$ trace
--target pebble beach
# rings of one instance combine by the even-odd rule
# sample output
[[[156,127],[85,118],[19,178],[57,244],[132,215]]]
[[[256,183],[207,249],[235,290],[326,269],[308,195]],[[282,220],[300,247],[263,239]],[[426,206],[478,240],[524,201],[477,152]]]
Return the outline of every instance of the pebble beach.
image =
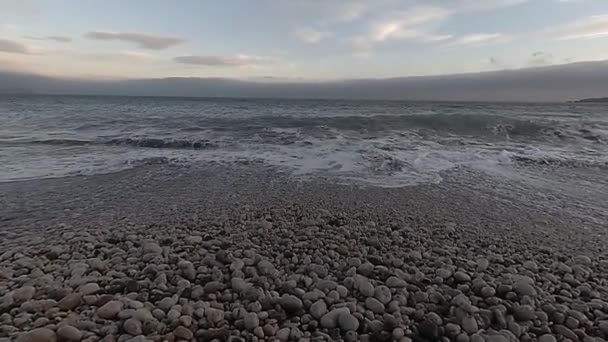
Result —
[[[423,341],[494,342],[524,341],[597,342],[608,340],[608,263],[605,225],[570,217],[565,211],[548,211],[529,203],[460,185],[468,182],[447,177],[443,183],[394,189],[336,184],[322,179],[301,181],[252,166],[228,169],[210,167],[201,171],[179,166],[151,165],[113,174],[0,183],[0,342],[101,341],[105,342],[182,341]]]

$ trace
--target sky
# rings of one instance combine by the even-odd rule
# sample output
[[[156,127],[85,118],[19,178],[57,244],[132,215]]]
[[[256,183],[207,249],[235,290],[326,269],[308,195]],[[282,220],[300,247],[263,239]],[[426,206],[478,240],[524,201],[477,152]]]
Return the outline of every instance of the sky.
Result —
[[[65,77],[106,79],[177,77],[222,77],[255,80],[325,80],[435,75],[514,69],[608,59],[608,0],[246,0],[130,0],[126,1],[102,0],[0,0],[0,70]]]

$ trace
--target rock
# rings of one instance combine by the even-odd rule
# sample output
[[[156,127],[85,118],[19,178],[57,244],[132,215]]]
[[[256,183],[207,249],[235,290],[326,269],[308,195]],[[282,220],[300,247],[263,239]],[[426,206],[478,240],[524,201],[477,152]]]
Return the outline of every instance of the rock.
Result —
[[[499,334],[493,334],[495,335],[490,335],[486,338],[486,342],[509,342],[509,339],[503,335]]]
[[[36,289],[32,286],[24,286],[12,292],[12,299],[15,303],[19,304],[27,301],[33,298],[36,292]]]
[[[173,332],[173,335],[178,338],[182,340],[192,340],[194,336],[194,335],[191,330],[187,328],[182,326],[178,326]]]
[[[538,342],[557,342],[557,340],[553,335],[549,334],[545,334],[538,338]]]
[[[359,327],[359,323],[358,319],[351,314],[349,313],[343,313],[339,315],[338,316],[338,324],[340,328],[344,331],[357,331]]]
[[[392,276],[388,278],[385,285],[391,288],[403,288],[407,286],[407,283],[403,280],[394,276]]]
[[[385,306],[380,301],[375,298],[372,297],[368,297],[365,302],[365,305],[368,309],[377,314],[383,314],[385,311]]]
[[[573,341],[577,341],[579,340],[577,335],[570,329],[565,326],[560,324],[557,324],[553,326],[553,331],[558,334]]]
[[[207,320],[213,324],[218,324],[224,320],[224,311],[222,310],[217,309],[209,307],[205,309],[205,316]]]
[[[245,314],[244,319],[243,318],[245,328],[250,331],[258,327],[260,322],[259,321],[258,315],[255,313],[249,313]]]
[[[267,275],[274,271],[275,269],[274,265],[269,261],[267,260],[260,260],[262,261],[258,262],[257,267],[258,270],[261,275]]]
[[[82,297],[80,293],[71,293],[62,298],[57,304],[57,306],[60,310],[65,311],[69,311],[74,309],[80,304],[81,298]]]
[[[608,336],[608,320],[604,321],[600,321],[598,325],[599,328],[604,334]]]
[[[95,294],[100,290],[100,286],[96,283],[87,283],[79,288],[78,291],[80,293],[84,296],[89,295]]]
[[[170,310],[177,302],[175,298],[171,297],[166,297],[157,303],[157,307],[162,310],[166,312]]]
[[[476,319],[472,316],[468,315],[464,317],[463,318],[461,324],[463,330],[469,334],[471,334],[476,333],[479,329],[478,330],[478,325]]]
[[[462,283],[471,281],[471,277],[467,274],[461,271],[454,273],[454,275],[453,276],[456,281]]]
[[[536,296],[537,293],[533,286],[528,282],[526,281],[521,280],[516,282],[513,286],[513,290],[518,294],[521,296]]]
[[[83,335],[81,331],[78,329],[72,326],[68,325],[61,325],[57,330],[57,335],[60,339],[64,340],[73,341],[79,341],[81,340]]]
[[[291,295],[284,294],[281,298],[280,300],[280,304],[281,306],[286,312],[295,313],[303,309],[303,304],[301,300],[295,296]]]
[[[309,310],[310,314],[316,319],[321,319],[321,317],[327,313],[327,306],[324,300],[319,300],[314,303],[311,306]]]
[[[282,328],[277,332],[275,336],[281,341],[283,342],[287,342],[289,340],[290,332],[290,328]]]
[[[321,280],[316,284],[316,288],[322,291],[326,291],[335,290],[338,286],[338,285],[335,281],[329,280]]]
[[[252,286],[251,284],[247,283],[244,279],[240,278],[232,278],[231,281],[231,286],[234,291],[238,294],[242,293],[250,287]]]
[[[538,273],[538,266],[536,262],[530,260],[523,262],[523,267],[528,270],[536,273],[537,271]]]
[[[129,318],[124,322],[123,326],[123,330],[127,333],[133,336],[137,336],[141,334],[142,334],[142,323],[138,320],[133,318]]]
[[[199,244],[203,241],[203,237],[202,236],[198,236],[193,235],[186,237],[184,240],[186,244],[191,245],[195,245]]]
[[[28,332],[22,333],[17,337],[16,342],[56,342],[57,337],[54,331],[46,328],[38,328],[32,330]]]
[[[375,287],[374,293],[374,297],[383,304],[385,305],[389,303],[390,302],[392,298],[391,291],[387,286],[382,285]]]
[[[113,300],[112,300],[97,309],[97,314],[100,318],[107,319],[114,319],[123,308],[123,303],[119,301]]]
[[[320,325],[324,328],[328,329],[332,329],[338,327],[338,320],[339,316],[347,314],[350,314],[350,310],[345,307],[341,307],[343,308],[337,308],[332,310],[324,315],[323,316],[320,320]]]
[[[479,272],[485,272],[489,266],[489,260],[485,258],[481,258],[476,261],[477,266],[476,269]]]
[[[163,250],[162,249],[157,243],[153,242],[145,242],[143,245],[143,253],[146,254],[161,254]]]
[[[357,275],[354,279],[354,288],[359,291],[362,295],[366,297],[370,297],[374,295],[374,288],[370,281],[365,277],[360,275]]]
[[[225,286],[226,285],[222,282],[218,281],[213,281],[206,283],[203,288],[204,288],[204,292],[208,294],[213,293],[224,290]]]
[[[440,333],[439,326],[433,322],[428,320],[426,320],[417,325],[418,332],[421,336],[430,341],[438,341],[440,338]]]
[[[514,316],[517,320],[522,321],[526,321],[533,320],[535,317],[535,310],[529,305],[522,305],[515,307],[513,310]]]

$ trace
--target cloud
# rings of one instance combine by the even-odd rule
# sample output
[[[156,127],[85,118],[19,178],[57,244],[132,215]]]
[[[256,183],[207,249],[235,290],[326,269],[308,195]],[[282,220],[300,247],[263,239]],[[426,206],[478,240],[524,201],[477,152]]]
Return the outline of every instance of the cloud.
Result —
[[[173,58],[174,61],[181,64],[205,66],[222,67],[234,67],[249,66],[270,63],[274,61],[274,59],[267,57],[255,56],[241,54],[233,56],[216,56],[212,55],[202,56],[198,55],[180,56]]]
[[[41,37],[29,36],[25,36],[22,38],[33,40],[50,40],[62,43],[67,43],[72,42],[72,38],[65,36],[51,36]]]
[[[583,20],[571,24],[559,31],[558,36],[559,41],[560,40],[591,39],[608,37],[608,13],[603,15],[599,15],[591,16]]]
[[[446,34],[441,34],[435,33],[432,29],[433,25],[443,20],[449,16],[449,11],[441,7],[427,6],[418,6],[406,11],[386,17],[380,19],[374,22],[366,34],[351,38],[347,40],[347,45],[357,52],[369,50],[375,45],[389,41],[437,42],[449,39],[453,36]]]
[[[90,39],[108,41],[116,40],[134,43],[138,45],[142,48],[154,50],[163,50],[168,48],[185,42],[184,39],[176,37],[162,36],[143,33],[117,32],[112,32],[94,31],[86,34],[85,36]]]
[[[0,52],[10,53],[23,54],[30,54],[32,53],[31,49],[27,46],[19,42],[11,40],[5,39],[0,38]]]
[[[509,40],[509,38],[507,35],[500,33],[473,33],[475,34],[470,34],[462,36],[449,44],[452,45],[480,45],[488,43],[503,42]]]
[[[313,29],[305,28],[295,29],[294,33],[298,39],[306,43],[311,44],[316,44],[327,38],[332,35],[330,33]]]

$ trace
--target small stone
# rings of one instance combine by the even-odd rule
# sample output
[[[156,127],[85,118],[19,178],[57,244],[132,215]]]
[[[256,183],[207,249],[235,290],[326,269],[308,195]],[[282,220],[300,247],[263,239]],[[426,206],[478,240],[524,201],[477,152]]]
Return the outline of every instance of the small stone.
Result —
[[[418,333],[423,337],[430,341],[437,341],[440,339],[440,335],[439,326],[433,322],[428,320],[425,320],[418,325]]]
[[[461,324],[464,331],[470,334],[476,333],[479,329],[478,330],[478,325],[476,319],[472,316],[465,316],[462,320]]]
[[[166,312],[170,310],[177,302],[173,297],[166,297],[161,300],[161,301],[157,303],[157,307],[162,310]]]
[[[178,338],[184,340],[191,340],[194,336],[193,332],[189,329],[185,327],[181,326],[179,326],[173,331],[173,335]]]
[[[557,342],[557,340],[553,335],[549,334],[545,334],[538,338],[538,342]]]
[[[558,334],[573,341],[577,341],[579,340],[577,335],[570,329],[563,325],[557,324],[553,326],[553,331]]]
[[[447,323],[445,326],[445,330],[446,334],[450,337],[454,337],[460,334],[461,330],[461,327],[457,324],[451,323]]]
[[[162,253],[162,249],[157,243],[153,242],[147,242],[143,244],[143,250],[144,254],[160,254]]]
[[[522,321],[529,321],[534,319],[536,314],[535,313],[534,309],[529,305],[522,305],[515,307],[513,310],[514,316],[517,320]]]
[[[320,324],[323,328],[330,329],[337,328],[338,326],[338,320],[341,315],[351,314],[350,313],[349,309],[345,307],[340,308],[334,309],[324,315],[323,316],[320,320]]]
[[[392,276],[388,278],[386,282],[386,285],[391,288],[403,288],[407,286],[407,283],[403,280],[394,276]]]
[[[83,296],[96,294],[100,289],[100,286],[96,283],[87,283],[79,288],[78,292],[82,294]]]
[[[390,302],[392,298],[391,291],[387,286],[382,285],[375,287],[374,293],[374,297],[383,304],[385,305],[389,303]]]
[[[394,340],[398,341],[405,336],[405,331],[401,328],[395,328],[392,332],[392,336]]]
[[[528,260],[523,263],[523,267],[528,270],[534,272],[538,272],[538,266],[535,261]]]
[[[101,307],[97,309],[97,315],[101,318],[108,319],[114,319],[123,308],[123,303],[119,301],[113,300],[105,304]]]
[[[303,304],[301,300],[293,295],[288,295],[286,294],[282,296],[280,300],[280,304],[283,309],[288,312],[294,313],[299,311],[303,309]]]
[[[347,314],[345,313],[338,316],[338,324],[343,331],[356,331],[359,327],[359,323],[358,319],[351,314],[349,313]]]
[[[198,236],[193,235],[186,237],[184,240],[186,244],[191,245],[195,245],[199,244],[203,241],[203,237],[202,236]]]
[[[289,340],[290,332],[290,328],[282,328],[277,332],[275,336],[281,341],[283,342],[287,342]]]
[[[12,297],[13,301],[18,304],[25,302],[33,298],[36,292],[35,288],[31,286],[24,286],[14,291],[13,290]]]
[[[231,281],[231,286],[234,291],[238,294],[240,294],[252,286],[251,284],[247,283],[244,279],[240,278],[232,278]]]
[[[205,316],[208,321],[214,324],[218,324],[224,320],[224,311],[222,310],[217,309],[209,307],[205,309]]]
[[[28,332],[22,333],[17,337],[16,342],[56,342],[57,337],[54,331],[46,328],[38,328],[32,330]]]
[[[129,318],[131,319],[128,319],[124,322],[123,327],[124,331],[133,336],[137,336],[141,334],[142,334],[142,323],[138,320],[133,318]]]
[[[499,334],[495,334],[493,335],[489,335],[486,340],[486,342],[509,342],[509,339],[503,335]]]
[[[375,298],[371,297],[368,297],[365,302],[365,305],[368,309],[377,314],[382,314],[385,312],[385,308],[384,304],[383,304]]]
[[[60,310],[64,311],[68,311],[72,310],[77,307],[80,303],[81,299],[81,294],[79,293],[71,293],[62,298],[57,304],[57,306]]]
[[[476,263],[477,265],[476,269],[477,269],[478,272],[482,272],[486,271],[489,266],[489,260],[484,258],[480,259],[478,259]]]
[[[311,306],[309,311],[312,316],[317,320],[327,313],[327,306],[324,300],[319,300],[314,303]]]
[[[471,281],[471,277],[467,274],[461,271],[454,273],[454,275],[453,276],[456,281],[462,283]]]
[[[257,314],[255,313],[246,313],[243,320],[244,321],[244,325],[247,330],[252,330],[258,327],[259,325],[259,319]]]
[[[57,335],[60,339],[64,340],[73,341],[80,341],[82,338],[82,332],[78,329],[72,326],[68,325],[63,325],[57,329]]]
[[[598,325],[599,329],[605,334],[608,336],[608,320],[604,321],[600,321]]]
[[[521,296],[536,296],[536,291],[532,285],[526,281],[517,281],[513,286],[513,290],[518,294]]]

